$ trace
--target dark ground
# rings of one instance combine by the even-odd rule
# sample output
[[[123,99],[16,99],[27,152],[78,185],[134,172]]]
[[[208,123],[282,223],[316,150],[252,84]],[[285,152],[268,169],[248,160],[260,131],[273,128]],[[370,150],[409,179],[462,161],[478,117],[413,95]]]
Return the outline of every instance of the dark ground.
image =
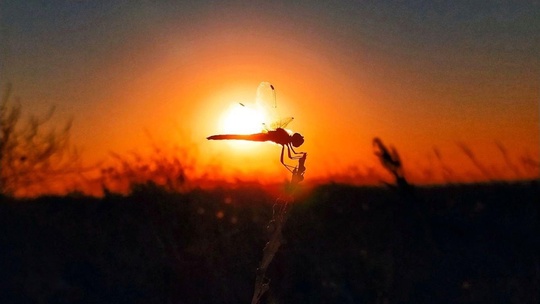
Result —
[[[265,302],[274,303],[540,303],[540,187],[535,181],[517,184],[459,185],[434,188],[418,188],[413,192],[405,193],[385,188],[366,188],[338,185],[320,186],[293,204],[284,232],[285,240],[269,268],[270,288]],[[0,303],[250,303],[254,285],[255,271],[262,256],[262,249],[268,237],[266,226],[272,215],[273,198],[258,189],[196,191],[186,194],[170,194],[150,185],[138,188],[129,196],[109,195],[102,199],[79,196],[49,197],[20,201],[0,197]]]

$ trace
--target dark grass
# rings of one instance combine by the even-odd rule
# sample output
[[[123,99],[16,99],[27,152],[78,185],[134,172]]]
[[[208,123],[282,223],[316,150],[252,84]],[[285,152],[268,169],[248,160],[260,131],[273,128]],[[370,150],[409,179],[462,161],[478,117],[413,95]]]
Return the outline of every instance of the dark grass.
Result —
[[[368,188],[331,184],[318,187],[293,205],[283,232],[284,241],[268,270],[270,289],[262,302],[293,303],[463,303],[538,303],[540,290],[539,185],[535,182],[509,184],[505,183],[418,188],[409,194],[386,188]],[[274,199],[258,188],[198,190],[185,194],[169,193],[153,185],[137,187],[130,196],[108,195],[102,199],[81,196],[45,197],[29,200],[0,199],[0,303],[249,303],[252,297],[254,280],[268,234],[266,227],[271,218]]]

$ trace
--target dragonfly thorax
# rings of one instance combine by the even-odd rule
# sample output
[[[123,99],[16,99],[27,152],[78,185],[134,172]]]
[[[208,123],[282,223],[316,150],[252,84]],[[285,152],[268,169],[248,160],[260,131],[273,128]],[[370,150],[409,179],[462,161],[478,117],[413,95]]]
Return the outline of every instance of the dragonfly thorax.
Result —
[[[295,147],[297,147],[301,145],[304,141],[304,140],[303,136],[298,133],[296,133],[292,135],[286,130],[282,128],[277,128],[276,130],[272,130],[267,132],[268,138],[267,140],[269,140],[281,145],[287,145],[291,144]]]

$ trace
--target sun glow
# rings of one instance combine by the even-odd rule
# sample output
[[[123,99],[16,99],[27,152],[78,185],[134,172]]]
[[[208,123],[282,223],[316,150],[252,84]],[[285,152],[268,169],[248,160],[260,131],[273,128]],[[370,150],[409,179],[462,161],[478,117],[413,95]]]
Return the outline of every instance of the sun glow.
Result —
[[[259,112],[253,109],[243,106],[240,104],[234,104],[229,107],[229,109],[222,115],[220,129],[223,134],[249,134],[261,132],[262,129],[263,115]]]
[[[221,134],[252,134],[261,132],[263,128],[262,124],[264,115],[252,108],[244,106],[238,103],[230,106],[221,116],[219,129]],[[241,140],[226,141],[231,146],[238,148],[243,148],[252,147],[253,143]]]

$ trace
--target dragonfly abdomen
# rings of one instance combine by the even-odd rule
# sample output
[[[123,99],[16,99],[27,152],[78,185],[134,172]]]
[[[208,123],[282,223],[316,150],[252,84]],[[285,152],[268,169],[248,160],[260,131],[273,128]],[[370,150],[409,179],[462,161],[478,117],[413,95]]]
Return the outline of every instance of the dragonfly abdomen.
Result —
[[[229,134],[215,135],[207,137],[208,140],[237,140],[258,141],[266,141],[270,140],[268,134],[266,133],[257,133],[255,134],[242,135],[238,134]]]

